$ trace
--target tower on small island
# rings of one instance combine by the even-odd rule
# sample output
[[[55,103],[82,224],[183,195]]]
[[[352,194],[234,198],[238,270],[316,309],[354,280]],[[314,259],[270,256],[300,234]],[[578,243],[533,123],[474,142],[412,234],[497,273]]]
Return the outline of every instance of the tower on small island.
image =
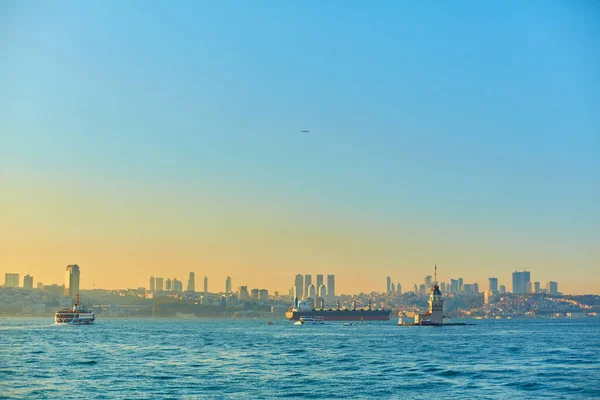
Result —
[[[415,314],[415,324],[422,324],[441,325],[443,322],[443,305],[444,301],[437,281],[437,265],[435,265],[434,279],[434,283],[431,289],[429,300],[429,311],[423,314]]]

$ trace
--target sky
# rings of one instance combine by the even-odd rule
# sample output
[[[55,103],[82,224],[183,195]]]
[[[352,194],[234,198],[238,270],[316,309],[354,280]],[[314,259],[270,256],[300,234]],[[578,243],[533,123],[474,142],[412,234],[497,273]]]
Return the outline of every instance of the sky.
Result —
[[[288,292],[297,273],[336,274],[337,293],[384,292],[387,275],[408,291],[437,265],[440,282],[460,276],[485,288],[491,275],[510,290],[512,271],[529,269],[533,281],[557,281],[562,293],[600,293],[600,7],[593,1],[395,2],[327,1],[286,2],[108,1],[102,2],[9,0],[0,2],[0,273],[33,274],[35,282],[63,284],[65,265],[79,264],[82,288],[148,287],[148,275],[177,278],[185,283],[190,270],[196,273],[198,288],[204,275],[209,277],[209,291],[225,290],[225,277],[232,276],[233,284]]]

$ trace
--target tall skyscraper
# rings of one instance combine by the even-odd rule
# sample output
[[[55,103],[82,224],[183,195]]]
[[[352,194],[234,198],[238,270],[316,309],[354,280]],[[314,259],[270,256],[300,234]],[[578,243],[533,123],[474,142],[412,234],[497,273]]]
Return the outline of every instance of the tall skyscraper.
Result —
[[[64,294],[65,296],[74,297],[78,294],[79,290],[80,280],[80,270],[79,266],[75,264],[76,265],[68,265],[66,268],[66,276]]]
[[[463,278],[458,278],[458,292],[462,292],[464,289],[464,283]]]
[[[401,295],[402,293],[402,287],[400,283],[398,282],[396,286],[396,291],[398,295]]]
[[[489,286],[488,288],[491,293],[496,294],[498,293],[498,279],[493,277],[490,277],[489,280]]]
[[[440,287],[440,291],[443,293],[447,292],[446,291],[446,282],[441,282]]]
[[[386,280],[386,294],[389,295],[391,294],[391,278],[389,275]]]
[[[168,279],[165,282],[165,288],[167,292],[171,292],[173,289],[172,284],[172,280],[170,278],[166,278]]]
[[[395,293],[396,290],[395,285],[394,283],[391,283],[391,286],[390,295]]]
[[[323,276],[322,274],[318,274],[317,276],[316,274],[316,283],[315,287],[318,289],[324,283]]]
[[[308,288],[308,297],[314,299],[316,298],[316,290],[315,286],[311,284]]]
[[[530,271],[524,271],[520,272],[515,270],[512,275],[512,290],[513,294],[522,294],[527,293],[528,285],[530,281]]]
[[[301,299],[302,299],[304,292],[304,279],[303,275],[299,274],[297,274],[295,278],[295,292],[296,298]]]
[[[479,286],[477,282],[473,284],[473,292],[474,294],[478,294],[479,292]]]
[[[546,291],[550,294],[557,294],[558,292],[558,286],[557,282],[552,281],[548,281],[546,285]]]
[[[32,290],[33,288],[33,277],[29,275],[27,275],[24,277],[23,284],[23,288],[27,290]]]
[[[206,275],[204,278],[204,294],[206,295],[208,292],[208,278]]]
[[[451,279],[450,288],[450,293],[454,293],[454,294],[459,292],[459,281],[455,279]]]
[[[150,292],[154,292],[155,290],[155,280],[154,276],[150,276],[149,279],[149,288]]]
[[[157,292],[162,292],[164,289],[163,282],[163,278],[161,277],[157,277],[155,280],[156,288],[155,288]]]
[[[194,272],[190,272],[189,275],[187,287],[187,291],[190,292],[195,292],[195,276]]]
[[[308,292],[309,288],[309,287],[312,283],[312,275],[308,274],[303,278],[305,278],[304,285],[304,296],[305,298],[309,298],[310,297]]]
[[[231,293],[232,291],[232,282],[231,277],[227,277],[226,279],[225,288],[225,292],[227,293]]]
[[[335,275],[331,274],[332,275],[327,275],[327,293],[330,300],[331,301],[335,300]]]
[[[19,274],[11,273],[6,273],[5,276],[5,287],[8,288],[18,288],[19,286],[19,279],[20,275]]]

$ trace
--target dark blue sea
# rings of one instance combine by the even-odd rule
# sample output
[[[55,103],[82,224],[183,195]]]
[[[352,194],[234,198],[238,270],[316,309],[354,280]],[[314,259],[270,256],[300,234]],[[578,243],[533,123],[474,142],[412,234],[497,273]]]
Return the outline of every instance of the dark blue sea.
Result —
[[[158,398],[181,399],[273,399],[281,398],[346,399],[372,398],[379,399],[443,398],[448,399],[596,399],[600,398],[600,318],[590,318],[578,320],[479,320],[472,326],[434,327],[398,327],[393,323],[371,323],[348,327],[333,322],[322,326],[297,326],[282,320],[271,326],[263,320],[100,319],[92,326],[55,326],[51,318],[0,318],[0,397],[30,399],[145,399]]]

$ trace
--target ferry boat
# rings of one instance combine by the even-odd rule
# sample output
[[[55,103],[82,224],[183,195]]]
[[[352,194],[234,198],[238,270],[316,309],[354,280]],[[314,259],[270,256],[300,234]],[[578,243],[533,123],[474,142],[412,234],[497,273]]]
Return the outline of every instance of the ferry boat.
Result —
[[[71,324],[75,325],[92,324],[95,320],[96,316],[93,310],[88,309],[84,307],[80,306],[79,295],[76,295],[75,303],[72,308],[64,309],[59,310],[55,312],[55,324]]]
[[[293,324],[296,325],[323,325],[324,321],[323,317],[315,316],[302,316]]]
[[[315,309],[306,301],[300,301],[296,298],[294,304],[285,314],[288,319],[297,321],[302,317],[319,317],[329,321],[362,321],[385,321],[390,320],[391,314],[391,310],[382,310],[372,309],[370,302],[368,309],[357,309],[353,303],[352,309],[340,309],[339,304],[337,309]]]

